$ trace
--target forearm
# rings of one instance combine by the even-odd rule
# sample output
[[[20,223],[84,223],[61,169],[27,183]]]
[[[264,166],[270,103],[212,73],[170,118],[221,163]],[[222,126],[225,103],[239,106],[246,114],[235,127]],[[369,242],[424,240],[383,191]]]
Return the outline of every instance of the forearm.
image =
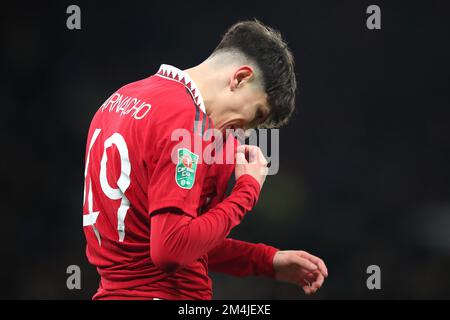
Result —
[[[170,273],[175,271],[179,268],[196,260],[206,254],[224,240],[234,226],[239,224],[247,212],[252,209],[256,202],[259,195],[259,187],[258,182],[249,176],[242,176],[237,180],[232,192],[229,197],[212,209],[200,216],[193,219],[190,217],[170,210],[155,214],[151,218],[150,248],[152,261],[163,270]]]
[[[273,258],[278,249],[261,243],[256,244],[228,238],[223,241],[216,247],[208,253],[208,265],[210,271],[219,272],[235,276],[255,276],[259,275],[269,277],[274,277]]]

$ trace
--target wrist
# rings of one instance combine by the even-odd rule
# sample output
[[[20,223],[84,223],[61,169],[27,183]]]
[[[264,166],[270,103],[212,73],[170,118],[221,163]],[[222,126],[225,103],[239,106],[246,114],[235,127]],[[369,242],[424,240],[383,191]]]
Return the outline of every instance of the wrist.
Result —
[[[260,262],[258,263],[259,267],[258,274],[262,275],[269,278],[275,278],[276,274],[274,263],[275,256],[280,250],[277,248],[267,245],[260,243],[262,244],[258,244],[260,253],[259,256],[259,260]]]
[[[249,186],[252,191],[252,192],[255,197],[255,203],[258,199],[261,191],[261,187],[259,183],[254,177],[249,174],[243,174],[243,175],[239,177],[236,181],[235,189],[236,187],[240,188],[242,186]]]

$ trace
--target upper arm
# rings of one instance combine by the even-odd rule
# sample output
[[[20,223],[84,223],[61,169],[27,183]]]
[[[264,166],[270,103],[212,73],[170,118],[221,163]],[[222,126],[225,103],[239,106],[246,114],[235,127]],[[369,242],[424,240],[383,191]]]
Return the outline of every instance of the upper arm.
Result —
[[[193,218],[197,215],[203,183],[208,168],[202,158],[205,143],[195,128],[197,117],[200,118],[198,107],[192,103],[169,111],[170,105],[161,107],[156,116],[157,122],[152,125],[151,130],[153,148],[148,148],[146,158],[148,162],[148,183],[147,190],[149,214],[165,208],[176,208]]]

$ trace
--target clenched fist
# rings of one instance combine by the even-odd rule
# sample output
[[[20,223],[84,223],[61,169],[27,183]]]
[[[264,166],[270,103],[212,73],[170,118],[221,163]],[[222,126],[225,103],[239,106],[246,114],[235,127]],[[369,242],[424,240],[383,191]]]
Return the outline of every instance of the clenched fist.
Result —
[[[241,176],[245,174],[249,174],[259,182],[261,189],[267,175],[268,171],[267,165],[268,163],[261,150],[259,147],[251,145],[242,145],[237,147],[236,156],[235,176],[236,180]]]

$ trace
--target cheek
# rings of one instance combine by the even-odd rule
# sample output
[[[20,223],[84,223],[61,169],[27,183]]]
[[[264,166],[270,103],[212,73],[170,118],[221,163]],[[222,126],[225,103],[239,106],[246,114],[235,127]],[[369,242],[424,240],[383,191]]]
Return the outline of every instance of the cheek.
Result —
[[[249,120],[253,119],[255,112],[257,109],[255,102],[255,97],[252,95],[246,95],[242,101],[242,111],[245,116],[246,119]]]
[[[248,123],[249,122],[252,120],[253,120],[254,116],[253,107],[249,104],[243,104],[241,105],[240,114],[243,120]]]
[[[257,107],[255,104],[255,96],[250,93],[242,93],[241,95],[233,97],[235,98],[229,101],[236,114],[238,114],[240,119],[247,124],[251,122],[254,118],[256,113]]]

